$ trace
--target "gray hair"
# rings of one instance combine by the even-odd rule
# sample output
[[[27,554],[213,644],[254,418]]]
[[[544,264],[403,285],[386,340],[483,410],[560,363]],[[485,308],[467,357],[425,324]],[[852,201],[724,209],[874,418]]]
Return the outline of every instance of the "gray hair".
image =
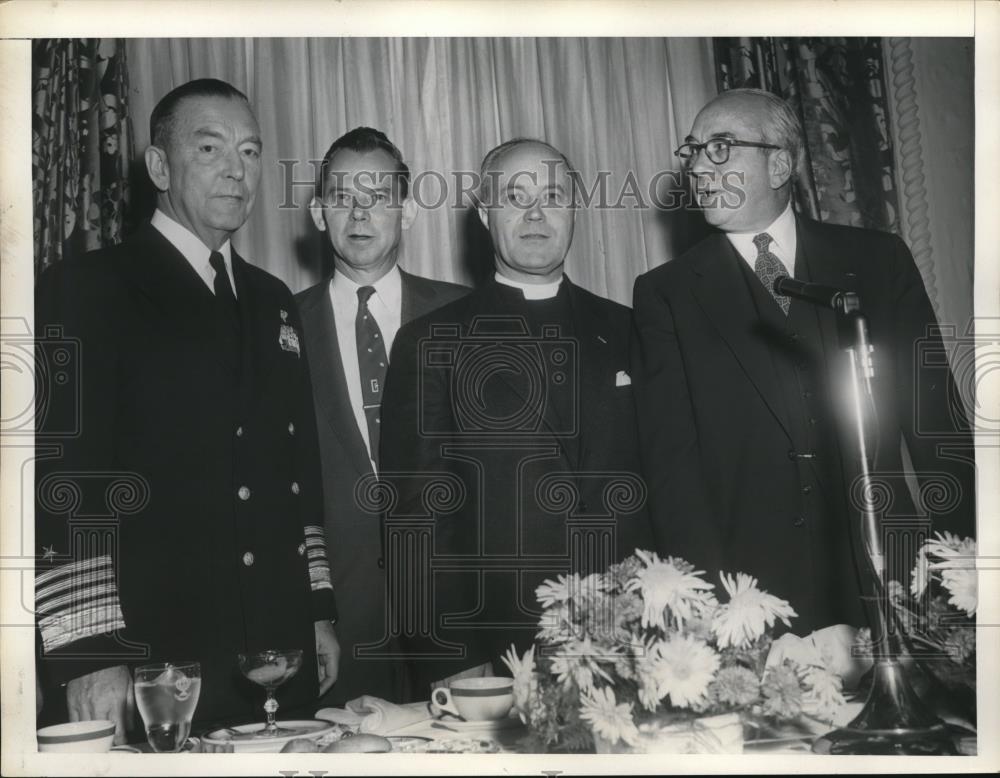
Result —
[[[745,96],[755,98],[764,104],[764,117],[761,129],[764,141],[787,150],[792,157],[793,173],[798,167],[803,150],[802,138],[803,130],[799,118],[787,101],[769,91],[752,88],[739,88],[720,93],[719,98]]]

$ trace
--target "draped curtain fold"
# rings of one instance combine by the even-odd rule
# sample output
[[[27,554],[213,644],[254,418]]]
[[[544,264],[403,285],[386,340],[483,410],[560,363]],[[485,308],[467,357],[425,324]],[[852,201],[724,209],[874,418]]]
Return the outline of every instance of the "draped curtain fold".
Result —
[[[53,262],[122,240],[129,195],[129,166],[132,155],[132,138],[129,119],[128,81],[123,39],[40,39],[32,41],[32,156],[35,275]]]
[[[698,109],[716,93],[710,39],[612,38],[347,38],[269,39],[128,39],[133,115],[146,118],[159,98],[176,85],[194,77],[221,77],[246,93],[255,107],[264,140],[264,172],[254,214],[233,241],[242,253],[298,290],[316,282],[330,265],[323,237],[311,224],[306,210],[315,176],[310,160],[319,160],[336,137],[359,124],[381,128],[401,149],[415,177],[420,176],[426,206],[436,204],[439,175],[447,182],[449,197],[438,207],[424,207],[403,242],[401,264],[414,273],[472,284],[491,266],[488,239],[466,197],[456,190],[456,171],[477,172],[484,153],[502,141],[521,135],[544,137],[567,154],[589,186],[606,170],[612,206],[630,171],[644,189],[659,171],[675,169],[672,151],[687,132]],[[624,199],[618,208],[588,208],[580,212],[567,269],[573,279],[597,293],[629,304],[634,276],[677,255],[691,243],[700,220],[696,212],[657,210],[649,197]],[[148,143],[148,127],[135,123],[137,147]]]
[[[883,65],[882,39],[874,37],[853,38],[717,38],[714,43],[719,92],[746,86],[768,90],[790,101],[799,114],[805,133],[805,155],[796,184],[796,203],[800,211],[818,220],[900,233],[898,195],[895,182],[892,142],[888,127],[889,109]]]

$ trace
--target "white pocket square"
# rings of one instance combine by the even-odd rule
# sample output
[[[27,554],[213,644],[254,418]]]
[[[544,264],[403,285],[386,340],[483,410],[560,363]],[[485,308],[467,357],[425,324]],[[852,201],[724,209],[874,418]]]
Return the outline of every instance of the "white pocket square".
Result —
[[[626,371],[617,371],[615,379],[615,383],[616,387],[628,386],[631,385],[631,379],[629,375]]]

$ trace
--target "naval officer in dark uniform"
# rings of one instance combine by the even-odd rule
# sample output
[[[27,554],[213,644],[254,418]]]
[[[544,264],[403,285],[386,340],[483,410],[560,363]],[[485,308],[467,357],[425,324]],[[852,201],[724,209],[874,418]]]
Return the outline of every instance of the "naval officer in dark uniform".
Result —
[[[203,79],[182,85],[163,98],[153,112],[146,166],[158,192],[155,216],[122,244],[55,265],[40,278],[36,292],[36,331],[76,346],[79,393],[60,392],[54,384],[39,391],[36,536],[38,555],[35,593],[43,675],[51,686],[64,685],[69,719],[114,719],[122,741],[133,696],[130,666],[156,661],[200,661],[203,676],[195,723],[262,719],[263,691],[240,676],[238,652],[303,648],[303,668],[279,692],[283,711],[310,704],[336,681],[339,649],[333,626],[336,611],[325,547],[318,448],[309,371],[296,306],[285,284],[241,258],[229,243],[252,209],[261,171],[261,131],[245,96],[226,82]]]

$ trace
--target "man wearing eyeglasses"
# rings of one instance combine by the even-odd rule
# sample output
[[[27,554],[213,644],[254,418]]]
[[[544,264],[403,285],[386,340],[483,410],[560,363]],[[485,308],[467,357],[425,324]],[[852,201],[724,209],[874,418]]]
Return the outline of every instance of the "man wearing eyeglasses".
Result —
[[[719,230],[678,258],[641,276],[635,284],[632,368],[640,425],[640,446],[659,552],[685,557],[702,569],[751,572],[762,588],[790,601],[800,617],[792,627],[799,634],[834,623],[864,624],[850,533],[857,532],[860,511],[849,504],[849,487],[857,471],[846,422],[850,419],[839,388],[846,377],[833,311],[774,293],[773,280],[782,276],[858,291],[868,318],[877,361],[874,383],[879,435],[873,470],[887,497],[886,520],[906,530],[948,530],[970,536],[974,531],[972,448],[964,418],[948,401],[957,397],[946,362],[931,377],[915,360],[917,343],[944,358],[940,339],[927,334],[936,319],[909,250],[896,235],[815,222],[795,214],[791,204],[792,182],[799,159],[801,130],[796,116],[783,101],[767,92],[743,89],[722,94],[703,108],[677,152],[707,222]],[[922,491],[941,487],[947,496],[933,513],[916,509],[906,487],[901,449],[904,440]],[[901,581],[912,563],[912,546],[889,573]],[[938,449],[944,441],[953,447],[951,459]]]
[[[410,193],[410,173],[400,150],[378,129],[357,126],[334,141],[324,157],[316,195],[309,204],[312,221],[332,248],[333,274],[296,296],[303,322],[305,343],[310,359],[323,480],[326,536],[343,540],[329,546],[334,589],[338,592],[338,635],[344,648],[338,682],[323,701],[336,706],[366,694],[403,702],[407,682],[398,659],[388,650],[373,649],[388,635],[385,570],[378,512],[366,507],[357,490],[380,470],[378,451],[381,425],[381,397],[388,367],[388,355],[400,326],[464,295],[469,290],[456,284],[418,277],[398,268],[403,238],[417,216],[417,201]]]

